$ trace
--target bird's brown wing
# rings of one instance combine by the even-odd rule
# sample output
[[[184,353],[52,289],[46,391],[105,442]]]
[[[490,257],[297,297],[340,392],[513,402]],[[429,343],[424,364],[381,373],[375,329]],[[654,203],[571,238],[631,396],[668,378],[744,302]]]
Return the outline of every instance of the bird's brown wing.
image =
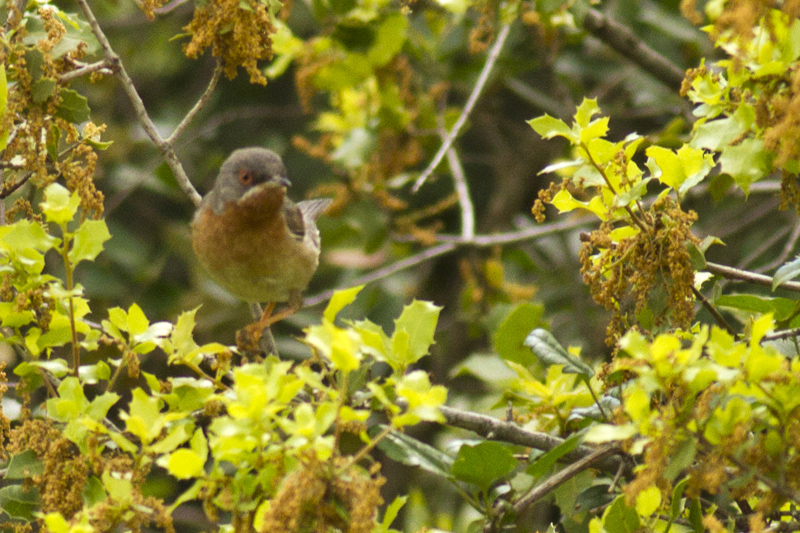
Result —
[[[284,202],[282,210],[289,233],[293,235],[298,240],[303,240],[306,230],[305,223],[302,212],[299,206],[293,202],[287,200]]]
[[[283,212],[289,232],[294,235],[296,239],[303,240],[306,233],[306,224],[309,223],[313,224],[320,215],[332,203],[331,199],[323,198],[325,199],[304,200],[296,204],[287,200],[283,206]]]

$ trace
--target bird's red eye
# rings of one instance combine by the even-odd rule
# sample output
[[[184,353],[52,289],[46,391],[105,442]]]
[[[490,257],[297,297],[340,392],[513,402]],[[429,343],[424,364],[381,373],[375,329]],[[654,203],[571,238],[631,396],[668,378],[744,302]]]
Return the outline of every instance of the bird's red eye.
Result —
[[[252,172],[246,169],[240,169],[238,173],[238,180],[241,184],[247,186],[253,183],[253,177]]]

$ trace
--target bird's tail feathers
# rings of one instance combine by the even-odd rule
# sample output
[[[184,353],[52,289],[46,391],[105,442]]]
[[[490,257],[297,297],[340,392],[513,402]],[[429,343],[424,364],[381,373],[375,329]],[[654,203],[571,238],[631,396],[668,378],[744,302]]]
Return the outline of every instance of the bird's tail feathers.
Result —
[[[332,204],[333,200],[329,198],[318,198],[320,199],[305,200],[298,203],[297,206],[303,214],[305,219],[314,221]]]

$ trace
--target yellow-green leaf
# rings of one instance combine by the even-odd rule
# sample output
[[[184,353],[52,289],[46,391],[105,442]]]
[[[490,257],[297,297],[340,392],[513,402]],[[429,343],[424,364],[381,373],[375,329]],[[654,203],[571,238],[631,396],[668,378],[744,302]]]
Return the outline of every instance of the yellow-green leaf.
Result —
[[[186,479],[199,476],[203,471],[204,460],[194,451],[189,449],[182,448],[177,450],[170,455],[167,465],[168,472],[179,479]]]

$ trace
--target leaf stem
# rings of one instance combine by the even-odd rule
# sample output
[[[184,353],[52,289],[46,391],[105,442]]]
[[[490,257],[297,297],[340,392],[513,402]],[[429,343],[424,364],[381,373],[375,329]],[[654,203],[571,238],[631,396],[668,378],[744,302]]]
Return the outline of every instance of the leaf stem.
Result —
[[[74,282],[73,277],[73,269],[69,258],[70,234],[65,223],[61,228],[63,239],[61,252],[65,267],[66,287],[68,294],[69,319],[71,331],[71,338],[73,361],[73,375],[79,376],[80,357],[75,317],[73,297]]]

